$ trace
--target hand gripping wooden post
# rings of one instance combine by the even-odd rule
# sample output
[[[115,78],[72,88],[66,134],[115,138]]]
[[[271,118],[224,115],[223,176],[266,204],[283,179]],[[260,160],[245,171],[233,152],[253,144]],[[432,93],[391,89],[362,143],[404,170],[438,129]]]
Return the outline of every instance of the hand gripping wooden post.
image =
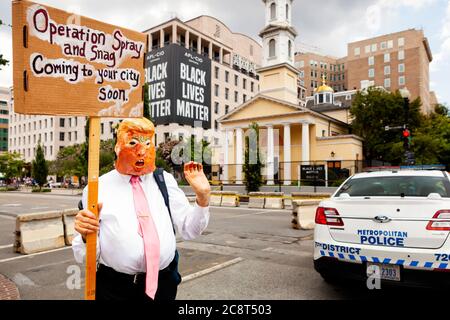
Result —
[[[13,55],[14,113],[31,115],[72,116],[90,116],[88,174],[88,209],[98,216],[99,158],[100,134],[100,117],[117,118],[143,117],[143,88],[145,80],[144,68],[148,39],[146,34],[126,29],[25,0],[15,0],[12,4],[13,36]],[[96,256],[97,234],[87,235],[86,244],[86,273],[85,296],[86,300],[94,300],[96,291]]]
[[[89,156],[88,169],[88,209],[98,217],[98,189],[99,167],[100,128],[100,117],[91,117],[89,120],[89,148],[88,152]],[[86,240],[86,270],[85,293],[85,300],[95,300],[96,286],[96,274],[97,260],[96,256],[97,238],[97,233],[87,235]]]

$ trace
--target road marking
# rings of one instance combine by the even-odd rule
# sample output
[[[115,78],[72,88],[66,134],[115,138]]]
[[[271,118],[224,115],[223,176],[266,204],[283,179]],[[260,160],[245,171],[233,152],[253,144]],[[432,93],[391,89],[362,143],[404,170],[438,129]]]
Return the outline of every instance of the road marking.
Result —
[[[39,206],[37,207],[32,207],[31,210],[40,209],[46,209],[50,207],[46,206]]]
[[[36,287],[37,285],[29,278],[21,273],[15,274],[12,280],[17,286],[31,286]]]
[[[8,204],[0,205],[3,207],[17,207],[22,206],[22,204],[14,203],[12,204]]]
[[[301,251],[285,249],[281,249],[269,247],[264,249],[261,251],[277,253],[281,254],[298,256],[305,257],[312,257],[314,253],[310,252]]]
[[[8,244],[10,245],[6,245],[0,246],[0,250],[3,249],[8,248],[12,248],[13,246],[13,244]]]
[[[185,282],[192,280],[205,275],[213,272],[227,267],[238,263],[244,260],[243,258],[239,257],[234,259],[203,270],[200,271],[192,274],[190,274],[184,277],[182,277],[182,281]]]
[[[220,218],[215,218],[215,220],[220,220],[236,218],[241,217],[257,215],[263,215],[261,214],[272,213],[269,211],[260,211],[258,212],[250,213],[238,215],[236,215]]]
[[[71,262],[75,264],[76,262],[74,258],[70,259],[69,259],[52,263],[42,265],[34,266],[31,268],[25,270],[23,270],[28,272],[30,271],[34,271],[40,269],[49,267],[53,266],[67,263]]]
[[[51,253],[63,250],[70,249],[72,248],[69,246],[66,247],[60,248],[43,252],[36,253],[32,254],[24,255],[19,256],[0,260],[0,263],[12,261],[30,257],[36,256],[44,254]]]
[[[0,214],[0,218],[3,218],[9,220],[16,220],[16,217],[11,216],[1,213]]]

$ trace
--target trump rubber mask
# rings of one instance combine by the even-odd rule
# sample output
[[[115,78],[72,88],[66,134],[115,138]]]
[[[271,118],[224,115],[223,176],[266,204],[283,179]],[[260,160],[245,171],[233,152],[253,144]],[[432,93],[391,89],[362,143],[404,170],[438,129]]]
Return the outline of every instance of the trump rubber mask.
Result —
[[[122,174],[127,175],[144,175],[153,172],[155,169],[155,147],[153,141],[155,130],[153,123],[145,118],[138,118],[136,119],[127,119],[121,122],[118,128],[117,135],[117,142],[115,147],[115,151],[117,158],[115,165],[117,171]]]

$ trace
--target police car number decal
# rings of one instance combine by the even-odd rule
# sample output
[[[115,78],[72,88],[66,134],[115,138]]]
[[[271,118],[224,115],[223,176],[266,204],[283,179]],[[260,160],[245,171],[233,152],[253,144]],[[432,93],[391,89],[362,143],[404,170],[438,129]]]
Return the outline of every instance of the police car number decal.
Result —
[[[436,260],[437,261],[450,262],[450,254],[435,254]]]

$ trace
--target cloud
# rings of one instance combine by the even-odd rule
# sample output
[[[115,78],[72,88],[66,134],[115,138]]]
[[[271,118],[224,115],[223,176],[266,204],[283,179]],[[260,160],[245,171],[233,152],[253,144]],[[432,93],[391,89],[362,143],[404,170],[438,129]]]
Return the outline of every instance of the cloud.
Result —
[[[448,66],[450,57],[450,0],[449,0],[447,4],[446,13],[445,17],[442,22],[441,32],[439,36],[441,43],[439,50],[434,56],[434,59],[432,63],[430,68],[432,72],[436,72],[442,70],[443,66]]]
[[[431,46],[436,48],[433,53],[435,60],[430,67],[440,69],[432,73],[434,82],[441,83],[445,76],[442,67],[450,58],[450,7],[445,0],[325,0],[318,5],[317,1],[295,0],[293,7],[293,23],[299,34],[297,45],[308,48],[315,47],[320,53],[341,57],[347,55],[347,43],[383,34],[407,29],[424,23],[425,32],[430,38]],[[71,11],[79,12],[88,17],[140,31],[146,30],[176,16],[181,20],[187,20],[203,14],[215,17],[222,21],[233,31],[248,35],[259,41],[258,33],[264,26],[264,3],[260,0],[149,0],[39,0],[40,3]],[[11,1],[0,1],[0,19],[10,22]],[[0,33],[0,52],[5,54],[9,49],[4,47],[4,43],[10,43],[10,38]],[[445,15],[443,8],[447,8],[447,16],[437,28],[431,19]],[[10,73],[6,76],[6,67],[0,74],[0,83],[5,83],[4,78],[10,79]],[[441,33],[441,38],[433,39],[434,33]],[[3,26],[0,30],[5,31]]]
[[[2,66],[0,72],[0,86],[7,87],[12,86],[12,35],[10,31],[3,27],[0,31],[0,43],[2,43],[0,52],[6,60],[9,60],[9,64],[6,66]]]

